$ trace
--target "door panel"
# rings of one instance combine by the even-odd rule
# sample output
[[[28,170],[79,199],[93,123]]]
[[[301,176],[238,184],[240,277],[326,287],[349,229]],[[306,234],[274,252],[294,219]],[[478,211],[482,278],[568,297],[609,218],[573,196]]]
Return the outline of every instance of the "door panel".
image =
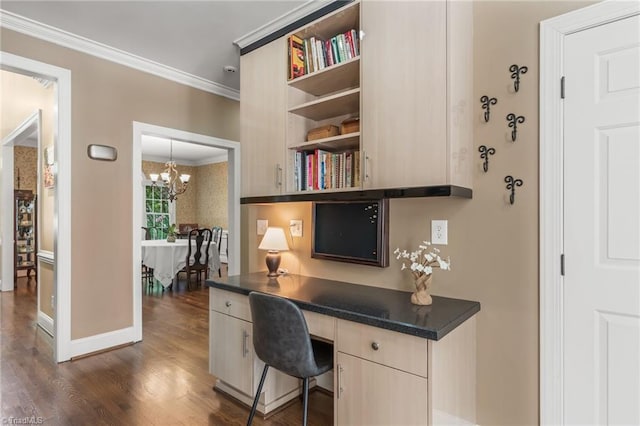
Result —
[[[566,263],[564,285],[564,418],[566,424],[640,424],[640,294],[640,37],[640,18],[636,16],[566,36],[564,58],[566,83],[564,159],[564,239]]]

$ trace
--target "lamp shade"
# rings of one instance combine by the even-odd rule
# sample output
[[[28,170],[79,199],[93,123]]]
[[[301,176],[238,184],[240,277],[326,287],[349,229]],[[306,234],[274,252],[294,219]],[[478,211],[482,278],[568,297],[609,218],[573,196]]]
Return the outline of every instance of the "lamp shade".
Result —
[[[262,250],[279,251],[285,251],[289,250],[289,249],[283,229],[278,227],[268,227],[262,240],[258,248]]]

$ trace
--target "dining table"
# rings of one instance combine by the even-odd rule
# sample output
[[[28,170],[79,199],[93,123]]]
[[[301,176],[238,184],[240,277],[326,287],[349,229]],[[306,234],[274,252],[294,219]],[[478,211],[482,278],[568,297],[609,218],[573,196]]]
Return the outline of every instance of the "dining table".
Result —
[[[153,269],[154,279],[161,283],[165,288],[169,287],[172,283],[178,272],[186,266],[186,260],[188,252],[189,239],[179,239],[174,242],[170,242],[164,240],[144,240],[141,242],[142,256],[142,263],[147,267]],[[212,241],[209,248],[209,266],[208,270],[209,274],[219,271],[220,266],[220,260],[219,251],[216,243]],[[195,241],[191,241],[192,249],[192,254],[190,260],[191,264],[194,262],[193,255],[196,250],[196,245]],[[206,246],[206,240],[203,244],[203,251]]]

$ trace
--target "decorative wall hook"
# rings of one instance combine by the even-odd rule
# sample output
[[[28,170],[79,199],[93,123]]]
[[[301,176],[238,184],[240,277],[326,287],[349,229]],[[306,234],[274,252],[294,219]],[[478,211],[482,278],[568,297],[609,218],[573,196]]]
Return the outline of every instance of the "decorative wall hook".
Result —
[[[517,186],[519,187],[523,185],[523,181],[520,179],[514,179],[513,176],[509,175],[504,179],[507,184],[506,187],[507,190],[511,190],[510,199],[510,204],[514,205],[515,199],[515,187]]]
[[[486,110],[485,111],[484,114],[484,118],[485,122],[489,122],[490,116],[490,105],[496,105],[497,103],[497,99],[495,98],[489,98],[488,96],[484,95],[480,98],[480,100],[482,104],[482,109]]]
[[[528,71],[528,67],[524,66],[520,67],[516,64],[514,64],[510,66],[509,70],[512,74],[511,73],[511,78],[514,79],[514,88],[515,92],[519,92],[520,78],[520,74],[524,74]]]
[[[525,117],[523,116],[516,116],[515,114],[511,113],[506,116],[506,120],[509,122],[508,127],[513,128],[512,132],[511,133],[511,138],[512,142],[515,142],[517,137],[517,124],[519,123],[521,124],[525,122]]]
[[[490,147],[488,148],[484,145],[480,145],[479,148],[479,152],[481,153],[480,158],[485,160],[484,161],[483,166],[484,173],[488,172],[488,168],[489,158],[490,155],[494,155],[496,151],[495,148]]]

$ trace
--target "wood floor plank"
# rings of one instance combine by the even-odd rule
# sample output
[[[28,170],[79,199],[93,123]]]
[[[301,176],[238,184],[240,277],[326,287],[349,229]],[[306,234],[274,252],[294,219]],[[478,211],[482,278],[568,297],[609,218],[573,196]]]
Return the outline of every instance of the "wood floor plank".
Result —
[[[39,418],[47,425],[242,425],[246,424],[248,408],[212,390],[215,378],[208,374],[208,288],[187,291],[184,281],[178,283],[175,290],[161,291],[159,287],[143,290],[143,342],[61,364],[54,363],[51,342],[36,325],[37,286],[20,278],[16,292],[0,292],[0,419],[31,417]],[[331,425],[333,420],[333,402],[331,397],[314,391],[309,398],[309,426]],[[265,420],[257,417],[254,421],[255,426],[300,425],[302,416],[302,404],[297,400],[293,405]]]

